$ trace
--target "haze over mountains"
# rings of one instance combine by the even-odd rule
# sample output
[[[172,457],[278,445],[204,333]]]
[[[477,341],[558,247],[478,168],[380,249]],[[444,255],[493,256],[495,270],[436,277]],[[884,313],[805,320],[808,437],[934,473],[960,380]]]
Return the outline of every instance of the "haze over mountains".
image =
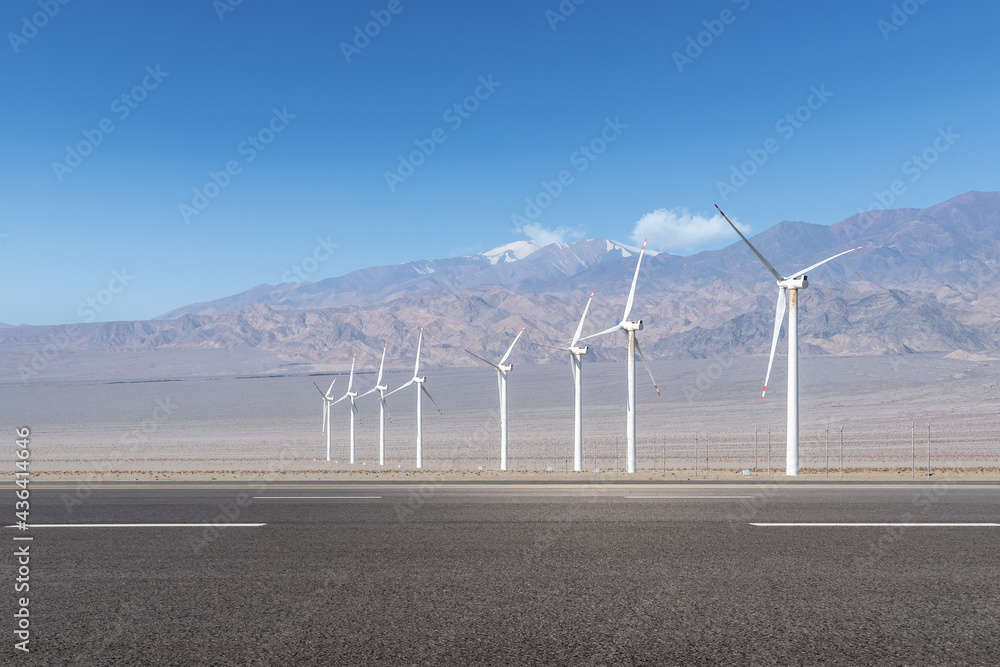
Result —
[[[610,326],[619,321],[639,249],[602,238],[574,243],[541,246],[529,241],[515,242],[479,255],[369,268],[319,282],[261,285],[230,297],[179,308],[152,321],[75,324],[65,346],[72,350],[108,351],[170,349],[258,348],[290,361],[347,364],[355,352],[359,359],[376,358],[385,340],[399,367],[410,363],[419,327],[424,326],[427,363],[450,366],[474,363],[462,348],[498,357],[521,326],[527,326],[526,339],[541,344],[566,344],[592,290],[596,291],[584,335]],[[800,339],[805,353],[872,354],[923,352],[990,354],[1000,350],[1000,192],[970,192],[929,208],[880,211],[857,215],[831,226],[785,221],[751,239],[779,271],[788,274],[851,247],[865,246],[810,273],[810,286],[800,297]],[[777,288],[766,270],[739,239],[726,248],[685,257],[646,251],[632,315],[644,319],[643,350],[650,356],[724,357],[768,352]],[[0,327],[0,346],[25,350],[40,347],[66,327]],[[592,340],[592,359],[624,359],[624,336]],[[515,363],[564,361],[562,352],[525,344]]]

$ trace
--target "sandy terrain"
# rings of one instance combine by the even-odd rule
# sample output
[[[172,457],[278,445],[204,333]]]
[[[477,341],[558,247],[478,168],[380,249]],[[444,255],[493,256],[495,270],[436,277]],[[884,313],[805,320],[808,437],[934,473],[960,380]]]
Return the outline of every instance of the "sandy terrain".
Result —
[[[312,384],[329,385],[329,370],[308,364],[279,365],[273,359],[239,357],[224,349],[217,352],[67,356],[26,383],[6,364],[2,380],[8,428],[27,424],[32,430],[32,470],[35,481],[77,479],[375,479],[451,478],[456,479],[624,479],[624,364],[584,364],[586,474],[566,474],[572,466],[572,383],[568,365],[536,366],[517,364],[509,379],[511,472],[498,473],[499,431],[495,374],[491,368],[421,369],[441,411],[424,401],[424,473],[414,471],[415,431],[413,390],[388,398],[387,469],[378,472],[378,408],[372,395],[359,403],[356,465],[347,464],[348,410],[346,401],[333,407],[333,462],[325,462],[325,439],[321,434],[321,400]],[[801,363],[801,479],[826,480],[841,479],[841,450],[845,479],[927,480],[929,423],[932,479],[1000,479],[1000,362],[948,359],[938,354],[899,357],[804,357]],[[646,376],[639,374],[639,479],[715,479],[757,481],[767,478],[770,432],[770,470],[779,481],[784,467],[785,359],[778,357],[766,403],[758,399],[767,359],[752,357],[714,360],[658,360],[652,365],[663,395],[658,398]],[[359,360],[361,391],[373,384],[374,360]],[[409,379],[406,370],[387,374],[390,389]],[[4,457],[13,471],[13,437]],[[336,384],[340,393],[346,389],[345,377]]]

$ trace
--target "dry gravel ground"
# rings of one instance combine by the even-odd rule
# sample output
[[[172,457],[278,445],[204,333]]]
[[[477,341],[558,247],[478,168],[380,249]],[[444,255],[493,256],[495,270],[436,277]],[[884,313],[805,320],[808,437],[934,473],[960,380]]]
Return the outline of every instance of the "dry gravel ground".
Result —
[[[321,434],[321,400],[312,382],[326,388],[334,375],[330,368],[304,363],[285,364],[263,355],[223,350],[190,352],[64,354],[25,382],[11,360],[1,366],[7,428],[26,425],[32,429],[32,469],[36,479],[234,479],[268,477],[277,479],[412,478],[419,475],[461,479],[567,479],[624,477],[625,364],[584,364],[586,474],[572,475],[572,381],[568,364],[538,366],[516,363],[509,380],[510,472],[499,474],[499,418],[495,372],[487,366],[421,369],[440,410],[424,400],[424,472],[415,472],[415,397],[412,388],[388,398],[387,468],[378,469],[378,408],[373,395],[359,401],[356,465],[347,464],[349,408],[346,401],[333,407],[333,462],[325,462],[325,439]],[[801,463],[805,480],[841,477],[841,462],[847,479],[927,479],[928,449],[933,479],[1000,479],[1000,362],[947,359],[939,354],[867,357],[805,356],[801,362]],[[737,479],[744,468],[760,477],[784,472],[785,357],[779,356],[766,402],[758,400],[767,358],[688,360],[657,359],[652,366],[663,395],[657,396],[647,376],[638,370],[639,479]],[[377,359],[360,359],[357,379],[363,392],[373,384]],[[386,380],[392,389],[410,377],[409,359],[394,361]],[[341,374],[334,393],[345,392],[347,378]],[[13,467],[13,438],[4,455]]]

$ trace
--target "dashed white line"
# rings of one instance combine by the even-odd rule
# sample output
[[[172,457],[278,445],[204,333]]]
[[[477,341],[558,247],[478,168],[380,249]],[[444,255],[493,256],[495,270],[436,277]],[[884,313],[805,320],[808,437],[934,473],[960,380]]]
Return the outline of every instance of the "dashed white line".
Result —
[[[663,495],[661,496],[624,496],[628,499],[673,499],[690,500],[713,499],[742,499],[753,498],[756,496],[746,495],[729,495],[719,496],[697,495],[684,496],[676,495]]]
[[[314,499],[345,499],[349,500],[362,499],[381,499],[381,496],[287,496],[283,497],[271,496],[262,496],[253,498],[257,500],[278,500],[293,499],[297,500]]]
[[[862,523],[752,523],[749,525],[768,527],[1000,527],[1000,523],[962,523],[958,522],[948,523],[890,523],[886,522],[876,523]]]
[[[28,524],[27,529],[31,530],[41,528],[181,528],[228,527],[261,527],[267,525],[266,523],[235,523],[215,524],[203,522],[199,523],[115,523],[93,524]],[[7,528],[16,528],[20,526],[11,525]]]

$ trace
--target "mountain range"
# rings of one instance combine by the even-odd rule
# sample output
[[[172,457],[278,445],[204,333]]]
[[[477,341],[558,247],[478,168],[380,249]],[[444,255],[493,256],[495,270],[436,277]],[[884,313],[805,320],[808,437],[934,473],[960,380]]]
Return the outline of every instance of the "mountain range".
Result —
[[[572,243],[515,242],[478,255],[373,267],[313,283],[261,284],[237,295],[179,308],[152,320],[74,325],[69,349],[93,351],[242,348],[263,349],[284,360],[344,366],[355,352],[360,359],[377,357],[385,340],[402,367],[410,362],[420,326],[424,328],[427,363],[452,366],[474,362],[462,349],[498,358],[520,327],[527,326],[525,337],[538,345],[520,349],[521,364],[563,360],[564,354],[542,346],[568,343],[591,290],[596,292],[584,333],[601,330],[620,320],[639,248],[602,238]],[[969,192],[929,208],[882,210],[859,214],[831,226],[784,221],[751,239],[780,272],[789,274],[852,246],[862,248],[822,266],[810,275],[810,285],[800,298],[800,343],[805,354],[896,354],[914,352],[990,354],[1000,350],[1000,192]],[[632,316],[644,319],[643,350],[650,356],[710,357],[766,353],[769,348],[777,289],[771,276],[739,239],[726,248],[685,256],[645,252]],[[36,346],[51,338],[56,327],[0,327],[0,346]],[[593,359],[624,359],[624,336],[592,340]]]

